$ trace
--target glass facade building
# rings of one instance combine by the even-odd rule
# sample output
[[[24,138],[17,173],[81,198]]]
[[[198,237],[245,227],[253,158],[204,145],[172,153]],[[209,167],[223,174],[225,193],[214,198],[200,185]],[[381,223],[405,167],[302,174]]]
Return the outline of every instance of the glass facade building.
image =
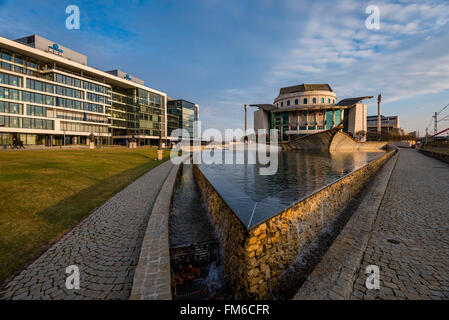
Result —
[[[166,108],[166,94],[145,86],[142,80],[126,75],[120,71],[106,72],[87,66],[87,57],[60,45],[58,54],[53,53],[54,42],[35,35],[13,41],[0,37],[0,145],[6,146],[21,142],[26,145],[41,145],[52,146],[78,144],[88,144],[91,133],[95,136],[96,143],[102,145],[125,145],[133,138],[139,145],[158,144],[160,138],[165,138],[167,129]]]
[[[198,105],[182,99],[173,99],[169,98],[167,102],[167,135],[171,136],[173,131],[178,128],[185,129],[188,133],[191,138],[195,137],[194,136],[193,127],[194,129],[194,122],[199,119],[199,109]]]

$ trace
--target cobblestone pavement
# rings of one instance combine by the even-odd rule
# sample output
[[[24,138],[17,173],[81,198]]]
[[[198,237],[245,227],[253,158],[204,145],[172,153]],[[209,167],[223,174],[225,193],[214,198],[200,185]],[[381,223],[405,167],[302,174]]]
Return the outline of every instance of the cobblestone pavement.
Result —
[[[445,163],[410,149],[401,149],[398,159],[382,202],[352,291],[351,299],[449,299],[449,165]],[[364,273],[368,265],[377,265],[380,269],[380,290],[366,290],[365,282],[368,275]]]
[[[30,265],[6,285],[6,290],[0,293],[0,298],[5,299],[128,299],[130,295],[134,273],[138,260],[145,229],[154,201],[173,165],[169,160],[141,177],[110,199],[76,226]],[[66,267],[70,265],[78,265],[80,273],[80,289],[67,290],[65,286],[66,276]]]

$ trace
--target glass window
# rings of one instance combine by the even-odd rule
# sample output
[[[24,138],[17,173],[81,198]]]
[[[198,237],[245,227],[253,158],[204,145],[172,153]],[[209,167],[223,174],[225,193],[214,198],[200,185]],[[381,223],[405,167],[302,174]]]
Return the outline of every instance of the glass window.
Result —
[[[317,100],[316,98],[313,98],[313,104],[316,104]]]
[[[321,98],[321,103],[324,103],[324,98]]]
[[[2,101],[0,101],[0,112],[5,112],[5,103]]]
[[[8,117],[10,118],[9,121],[9,126],[13,128],[19,128],[19,118],[17,117]]]
[[[28,102],[31,101],[30,96],[30,92],[25,91],[24,90],[22,94],[23,98],[23,102],[24,101]]]
[[[1,58],[4,60],[12,61],[12,54],[6,53],[8,52],[3,51],[1,55]]]
[[[303,99],[303,104],[307,104],[308,103],[308,99],[306,98]]]
[[[290,100],[287,100],[287,106],[290,106]]]
[[[281,102],[281,107],[283,107],[283,102]]]
[[[46,96],[46,104],[49,105],[53,105],[54,103],[54,98],[51,96]]]
[[[43,103],[42,99],[42,95],[40,94],[34,94],[34,102],[41,104]]]
[[[22,127],[25,128],[31,128],[30,123],[30,118],[23,118],[22,121]]]
[[[8,63],[2,62],[1,67],[2,65],[2,68],[9,70],[13,69],[12,68],[12,65]]]
[[[298,105],[298,99],[295,99],[295,105]]]
[[[24,61],[22,57],[17,55],[15,55],[14,60],[15,63],[22,65],[24,65]]]

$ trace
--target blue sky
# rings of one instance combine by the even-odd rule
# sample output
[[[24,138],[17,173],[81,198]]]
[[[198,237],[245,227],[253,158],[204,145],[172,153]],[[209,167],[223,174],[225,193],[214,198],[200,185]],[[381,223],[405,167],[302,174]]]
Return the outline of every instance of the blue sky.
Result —
[[[243,126],[243,103],[272,103],[280,87],[304,83],[329,83],[340,99],[353,96],[376,95],[382,91],[384,102],[382,107],[384,115],[400,115],[402,127],[409,131],[419,130],[421,135],[431,119],[431,115],[449,103],[449,2],[444,0],[411,1],[362,1],[358,0],[336,1],[255,0],[123,1],[0,1],[0,36],[13,39],[35,33],[87,55],[89,65],[103,70],[120,69],[145,80],[147,86],[166,92],[170,96],[182,98],[199,104],[203,128],[234,128]],[[66,30],[65,25],[65,7],[71,4],[79,6],[81,17],[81,30]],[[376,4],[380,10],[380,30],[367,30],[365,7]],[[374,98],[368,102],[368,114],[375,114],[377,109]],[[449,121],[441,121],[438,128],[449,128]],[[252,127],[252,114],[248,123]],[[443,115],[449,115],[449,107]]]

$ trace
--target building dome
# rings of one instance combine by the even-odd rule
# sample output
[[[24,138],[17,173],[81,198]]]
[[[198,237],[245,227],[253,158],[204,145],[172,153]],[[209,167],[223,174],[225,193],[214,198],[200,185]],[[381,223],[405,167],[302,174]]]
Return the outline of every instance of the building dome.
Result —
[[[273,104],[278,108],[293,107],[293,106],[302,107],[300,106],[309,107],[315,105],[319,106],[332,105],[336,103],[337,99],[336,95],[328,84],[303,84],[299,85],[281,88],[278,97],[275,99]]]

